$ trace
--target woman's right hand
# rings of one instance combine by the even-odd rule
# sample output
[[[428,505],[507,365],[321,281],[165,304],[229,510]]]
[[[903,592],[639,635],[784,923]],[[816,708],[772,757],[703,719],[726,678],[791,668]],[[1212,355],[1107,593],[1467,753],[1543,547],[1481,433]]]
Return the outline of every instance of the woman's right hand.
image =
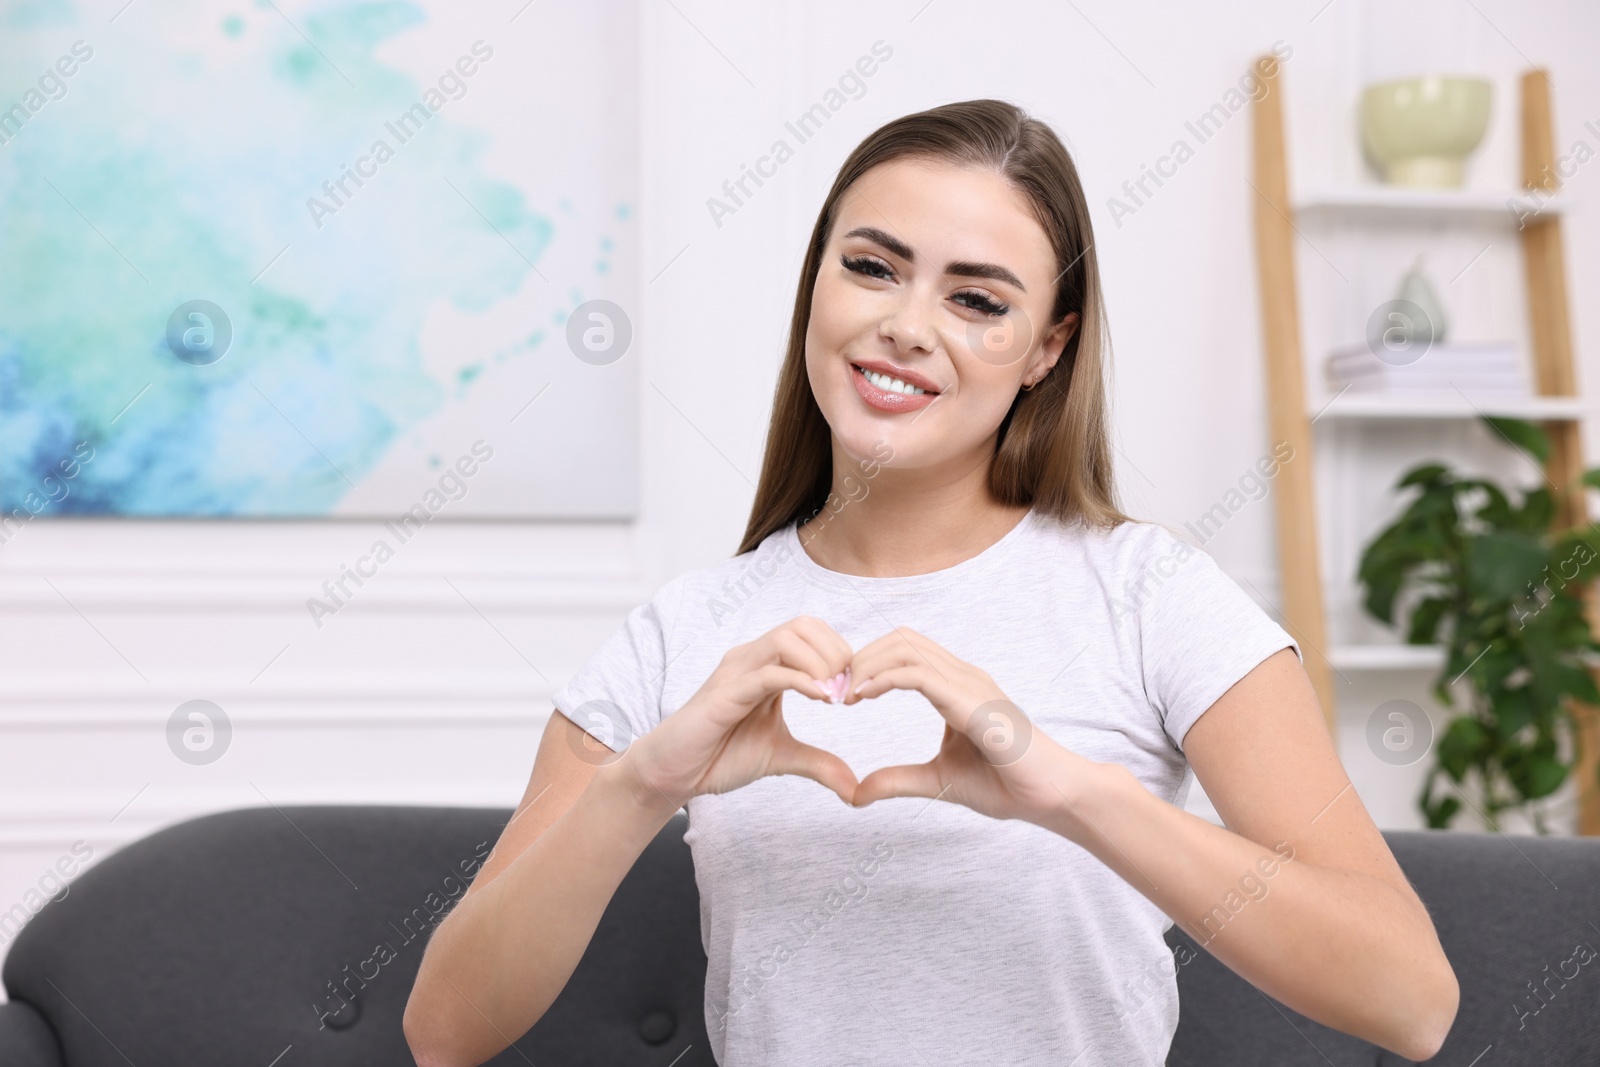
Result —
[[[782,716],[783,694],[789,689],[822,701],[830,698],[818,679],[833,679],[848,667],[854,650],[827,623],[809,616],[798,616],[748,643],[731,648],[698,691],[685,704],[628,747],[618,766],[626,767],[638,785],[680,805],[694,795],[727,793],[765,776],[791,774],[816,780],[850,804],[858,779],[840,757],[794,739]]]

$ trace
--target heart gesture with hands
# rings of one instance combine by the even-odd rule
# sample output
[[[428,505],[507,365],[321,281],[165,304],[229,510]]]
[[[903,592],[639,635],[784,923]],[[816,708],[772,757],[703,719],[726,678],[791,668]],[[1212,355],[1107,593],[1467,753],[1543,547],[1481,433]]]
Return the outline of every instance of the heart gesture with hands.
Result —
[[[689,701],[626,750],[630,758],[618,762],[633,775],[639,794],[650,802],[653,793],[676,806],[695,795],[728,793],[765,776],[792,774],[813,779],[850,803],[858,781],[841,757],[794,739],[783,718],[782,705],[784,691],[793,690],[818,700],[829,700],[834,690],[818,679],[834,678],[847,669],[852,652],[848,643],[822,620],[800,615],[747,643],[732,648]]]
[[[1066,749],[1033,724],[986,672],[960,659],[922,634],[900,626],[854,653],[849,667],[852,689],[845,702],[852,705],[896,689],[919,691],[946,722],[939,752],[927,763],[886,767],[871,771],[856,787],[853,803],[857,807],[896,796],[935,798],[958,803],[990,817],[1042,823],[1060,813],[1072,791],[1068,784],[1076,774],[1087,775],[1100,765]]]
[[[765,776],[790,774],[811,778],[857,808],[888,797],[921,797],[957,803],[994,818],[1057,823],[1069,796],[1102,765],[1071,752],[1036,727],[987,674],[913,630],[900,627],[856,651],[823,620],[801,615],[730,651],[690,700],[627,749],[628,759],[618,761],[646,802],[668,802],[675,808],[695,795],[728,793]],[[790,690],[834,704],[856,705],[895,689],[918,691],[946,722],[939,753],[926,763],[878,768],[859,781],[841,757],[793,738],[782,716],[783,694]]]

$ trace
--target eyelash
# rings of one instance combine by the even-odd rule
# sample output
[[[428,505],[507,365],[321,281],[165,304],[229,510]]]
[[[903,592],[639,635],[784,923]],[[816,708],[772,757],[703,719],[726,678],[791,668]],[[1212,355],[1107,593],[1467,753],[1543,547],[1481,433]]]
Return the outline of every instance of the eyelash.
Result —
[[[956,293],[953,299],[969,298],[974,302],[962,305],[976,311],[996,317],[1006,314],[1010,309],[1010,305],[997,302],[981,292],[967,290]],[[876,267],[886,271],[890,271],[886,264],[866,256],[851,257],[841,254],[841,264],[846,270],[876,278],[883,278],[887,275],[874,273],[868,268]]]

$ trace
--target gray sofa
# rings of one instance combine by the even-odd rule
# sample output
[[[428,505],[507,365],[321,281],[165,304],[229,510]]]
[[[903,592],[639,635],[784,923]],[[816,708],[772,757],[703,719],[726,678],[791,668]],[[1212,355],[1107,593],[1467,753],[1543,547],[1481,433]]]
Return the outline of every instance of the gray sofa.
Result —
[[[33,917],[13,944],[2,974],[10,1002],[0,1006],[0,1067],[162,1067],[386,1065],[413,1063],[399,1024],[429,926],[445,913],[511,814],[509,810],[382,806],[247,808],[201,817],[161,830],[106,857]],[[1390,831],[1388,842],[1433,915],[1462,985],[1462,1006],[1450,1037],[1434,1063],[1479,1067],[1600,1064],[1600,960],[1574,951],[1581,944],[1600,950],[1600,840]],[[621,886],[572,980],[547,1015],[493,1064],[710,1066],[701,995],[706,965],[699,937],[698,895],[681,812],[663,829]],[[1336,1067],[1410,1062],[1319,1025],[1269,999],[1190,943],[1178,972],[1182,1015],[1168,1064]],[[1167,937],[1174,946],[1187,939],[1175,927]]]

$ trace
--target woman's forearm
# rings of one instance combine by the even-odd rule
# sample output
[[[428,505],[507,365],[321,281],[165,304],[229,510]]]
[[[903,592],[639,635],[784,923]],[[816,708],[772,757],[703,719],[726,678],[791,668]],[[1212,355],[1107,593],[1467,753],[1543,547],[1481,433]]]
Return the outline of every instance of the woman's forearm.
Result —
[[[662,797],[650,797],[629,782],[620,761],[601,768],[575,803],[489,883],[474,887],[436,929],[427,945],[404,1017],[405,1034],[420,1067],[474,1067],[502,1051],[538,1020],[565,986],[581,958],[608,903],[642,851],[679,808]]]
[[[1059,780],[1077,783],[1064,793],[1057,822],[1047,827],[1084,847],[1152,901],[1215,957],[1274,998],[1312,1019],[1416,1060],[1428,1059],[1442,1043],[1456,1012],[1460,990],[1428,916],[1418,901],[1377,878],[1361,873],[1313,865],[1297,857],[1295,840],[1263,846],[1154,797],[1125,767],[1096,763],[1093,775],[1063,775]]]

